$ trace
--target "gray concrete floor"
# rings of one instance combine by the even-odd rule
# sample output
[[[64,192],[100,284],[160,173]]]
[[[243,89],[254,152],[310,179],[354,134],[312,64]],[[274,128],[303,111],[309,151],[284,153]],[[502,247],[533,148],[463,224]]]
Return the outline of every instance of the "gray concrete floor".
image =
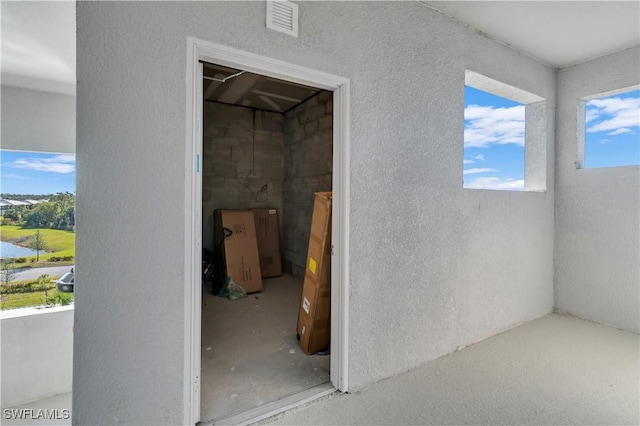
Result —
[[[280,277],[263,280],[264,291],[250,294],[247,298],[233,301],[215,296],[206,288],[203,294],[202,317],[202,347],[201,420],[206,421],[222,418],[248,410],[329,381],[330,356],[306,355],[300,350],[296,337],[298,310],[302,288],[302,281],[287,274]]]
[[[555,425],[562,424],[585,425],[607,425],[640,424],[640,341],[638,335],[570,317],[554,314],[513,329],[399,375],[369,386],[354,394],[341,394],[292,410],[272,420],[270,424],[293,425],[358,425],[462,424],[469,425],[520,424]],[[268,363],[262,364],[266,347],[277,350],[291,364],[291,359],[304,358],[325,362],[324,381],[328,376],[328,357],[304,357],[288,337],[288,326],[280,328],[257,314],[258,332],[249,334],[268,334],[281,336],[278,344],[261,345],[255,350],[243,339],[232,339],[245,346],[239,347],[234,364],[224,360],[212,361],[217,366],[227,366],[225,370],[211,369],[221,375],[203,374],[203,381],[216,382],[215,377],[230,379],[237,371],[245,377],[234,385],[231,380],[210,388],[202,387],[210,399],[203,398],[203,407],[246,410],[261,402],[256,399],[244,398],[251,407],[231,406],[234,389],[267,399],[268,383],[265,389],[255,380],[244,381],[252,364],[265,365],[260,370],[272,371]],[[60,411],[71,408],[71,394],[65,394],[12,408],[21,409],[54,409]],[[71,419],[49,420],[13,420],[1,418],[1,425],[70,425]],[[243,308],[234,308],[235,315],[246,315],[247,311],[260,310],[261,293],[245,300]],[[205,295],[206,308],[226,301]],[[203,366],[211,365],[212,353],[203,356]],[[207,310],[208,322],[218,316]],[[208,352],[203,331],[203,353]],[[219,398],[226,401],[220,406],[213,404]],[[278,287],[273,296],[287,289]],[[240,330],[252,330],[246,323]],[[234,321],[220,321],[228,325]],[[240,367],[232,370],[229,365]]]
[[[283,425],[414,425],[448,424],[465,425],[526,424],[549,425],[567,424],[580,425],[616,425],[640,423],[640,355],[639,336],[568,316],[553,314],[498,335],[404,373],[369,386],[353,394],[339,394],[283,414],[271,423]]]

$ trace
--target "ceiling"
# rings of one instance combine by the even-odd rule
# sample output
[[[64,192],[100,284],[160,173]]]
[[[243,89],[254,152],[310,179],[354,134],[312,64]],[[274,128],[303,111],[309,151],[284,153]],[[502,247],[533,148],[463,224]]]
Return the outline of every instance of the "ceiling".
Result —
[[[41,2],[21,1],[3,1],[1,3],[1,29],[2,85],[56,93],[75,94],[76,82],[76,10],[74,1],[45,1]]]
[[[203,96],[205,100],[213,101],[228,104],[240,105],[263,110],[282,113],[289,110],[320,92],[321,90],[311,87],[247,72],[214,64],[205,63],[203,67]]]
[[[640,44],[640,1],[435,1],[422,1],[423,4],[442,12],[478,30],[492,38],[517,50],[556,68],[563,68],[623,50]]]
[[[640,44],[640,1],[471,1],[420,1],[427,6],[442,12],[472,27],[498,41],[556,68],[561,68],[593,59]],[[1,1],[2,57],[2,85],[30,88],[36,90],[74,94],[76,86],[75,1],[50,2]],[[266,92],[273,91],[272,82],[256,80],[251,90]],[[260,93],[252,92],[239,102],[248,101],[260,106],[269,103],[260,98]],[[265,96],[282,108],[286,108],[286,99]],[[214,87],[210,96],[216,96]],[[288,97],[297,99],[297,95]]]

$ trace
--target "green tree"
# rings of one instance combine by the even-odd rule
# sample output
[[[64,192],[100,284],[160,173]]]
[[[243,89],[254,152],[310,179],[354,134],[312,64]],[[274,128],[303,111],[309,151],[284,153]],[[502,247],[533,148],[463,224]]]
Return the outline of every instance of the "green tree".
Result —
[[[75,224],[75,195],[69,192],[65,192],[63,193],[58,193],[50,198],[50,201],[55,203],[57,208],[57,213],[56,220],[54,224],[54,228],[59,229],[71,229]]]
[[[0,260],[0,275],[1,279],[0,300],[0,308],[4,308],[8,298],[7,289],[8,285],[15,277],[16,273],[15,269],[11,266],[13,262],[13,258],[6,258],[2,257]]]
[[[12,265],[14,258],[8,258],[2,257],[0,260],[0,269],[1,285],[5,286],[10,283],[14,279],[17,272],[15,270],[11,265]]]
[[[56,216],[56,218],[52,228],[57,229],[67,230],[72,229],[75,223],[75,210],[73,206],[70,206]]]
[[[48,274],[42,274],[44,275],[40,275],[37,279],[37,284],[40,289],[40,290],[44,291],[44,301],[40,300],[45,304],[48,304],[49,302],[48,290],[49,276]]]
[[[63,192],[49,197],[49,201],[38,204],[24,215],[24,223],[26,227],[33,228],[39,228],[60,229],[67,230],[73,228],[75,221],[75,195],[69,192]]]
[[[63,193],[58,193],[50,197],[49,198],[49,202],[53,202],[57,205],[60,212],[64,212],[69,208],[75,207],[75,195],[69,192],[65,192]]]
[[[30,237],[27,242],[27,246],[33,250],[36,250],[36,262],[40,261],[39,260],[39,252],[47,249],[47,244],[40,230],[37,230],[35,234]]]
[[[25,226],[29,228],[51,228],[55,222],[58,213],[56,204],[51,202],[47,202],[36,205],[30,212],[25,215]]]
[[[4,218],[18,224],[22,223],[24,217],[30,210],[30,206],[10,206],[4,207],[4,211],[2,213]]]

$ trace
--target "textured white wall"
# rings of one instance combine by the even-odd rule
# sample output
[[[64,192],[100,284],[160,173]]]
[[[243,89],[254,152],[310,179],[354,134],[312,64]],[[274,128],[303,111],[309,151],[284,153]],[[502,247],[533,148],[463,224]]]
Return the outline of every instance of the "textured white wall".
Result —
[[[77,280],[86,283],[77,290],[73,417],[75,423],[177,424],[183,422],[183,359],[185,350],[183,285],[186,85],[186,36],[191,36],[351,78],[351,168],[350,385],[357,389],[515,325],[548,314],[553,308],[553,188],[543,193],[462,190],[463,87],[467,68],[546,98],[551,106],[555,103],[555,71],[462,26],[416,2],[388,2],[300,3],[300,37],[294,38],[265,29],[265,3],[255,2],[78,2],[78,139]],[[554,108],[549,107],[547,181],[552,183]]]
[[[557,310],[621,329],[638,332],[640,323],[640,166],[590,169],[576,169],[578,148],[576,144],[578,104],[580,98],[640,84],[640,48],[637,47],[583,64],[560,70],[558,74],[558,88],[556,170],[555,304]]]
[[[1,86],[1,115],[2,139],[1,143],[2,149],[42,152],[67,153],[75,153],[76,96],[54,93],[50,93],[18,88]]]
[[[31,308],[3,311],[0,315],[0,328],[2,332],[1,363],[1,382],[2,408],[10,407],[72,391],[72,359],[74,306],[46,309],[37,309]]]

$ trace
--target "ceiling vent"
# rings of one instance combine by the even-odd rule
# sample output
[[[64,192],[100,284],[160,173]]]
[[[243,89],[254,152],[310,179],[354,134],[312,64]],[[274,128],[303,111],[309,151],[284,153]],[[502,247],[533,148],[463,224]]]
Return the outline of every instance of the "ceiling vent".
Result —
[[[297,37],[298,35],[298,5],[289,1],[279,0],[267,1],[266,26],[271,29]]]

